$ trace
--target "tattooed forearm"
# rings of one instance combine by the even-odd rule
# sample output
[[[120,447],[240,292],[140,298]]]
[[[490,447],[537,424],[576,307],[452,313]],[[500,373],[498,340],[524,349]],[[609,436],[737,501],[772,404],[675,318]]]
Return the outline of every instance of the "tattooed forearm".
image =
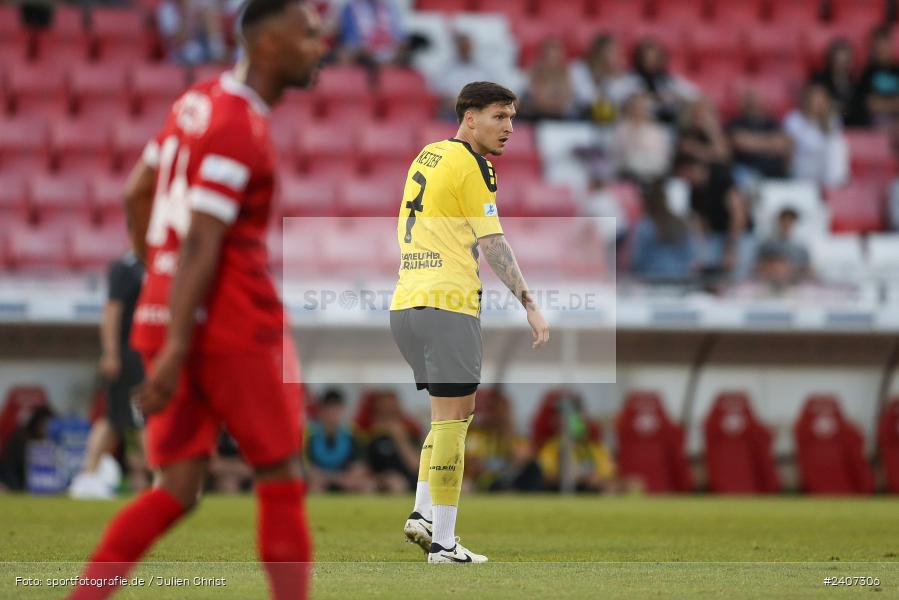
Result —
[[[484,255],[486,260],[496,274],[521,303],[526,308],[531,308],[533,304],[533,299],[515,258],[512,249],[503,235],[496,235],[479,239],[479,246]]]

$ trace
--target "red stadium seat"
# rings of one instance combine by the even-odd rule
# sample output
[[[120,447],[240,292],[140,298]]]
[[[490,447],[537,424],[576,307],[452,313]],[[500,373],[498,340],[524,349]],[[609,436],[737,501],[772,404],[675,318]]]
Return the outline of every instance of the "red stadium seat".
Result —
[[[663,47],[670,58],[672,62],[687,57],[687,47],[685,41],[685,31],[677,24],[672,25],[659,23],[645,23],[634,27],[633,32],[633,38],[637,44],[644,39],[650,39],[655,41]]]
[[[349,108],[372,115],[374,111],[374,96],[370,93],[368,75],[364,69],[353,67],[331,67],[322,70],[314,90],[314,94],[318,105],[318,112],[329,116],[333,114],[336,107]]]
[[[712,19],[725,30],[736,32],[744,30],[758,25],[763,16],[763,0],[711,0],[710,6]]]
[[[384,119],[422,122],[433,118],[437,102],[436,98],[428,91],[427,83],[421,73],[412,69],[384,68],[379,71],[379,82],[377,96],[380,107],[379,112]]]
[[[274,264],[281,263],[285,279],[305,280],[312,276],[325,272],[324,261],[322,260],[321,247],[322,240],[330,233],[329,225],[337,225],[329,220],[292,218],[284,220],[282,236],[273,236],[269,238],[270,255]]]
[[[117,223],[102,227],[80,228],[73,231],[70,238],[71,264],[75,269],[87,271],[104,271],[111,260],[122,254],[129,246],[127,231],[121,224]]]
[[[68,252],[66,235],[56,229],[42,228],[28,228],[14,231],[9,234],[8,243],[9,260],[13,268],[19,270],[33,270],[59,272],[68,269]]]
[[[90,45],[88,37],[84,34],[74,37],[63,37],[52,31],[37,34],[35,46],[36,57],[39,63],[47,65],[62,66],[69,68],[90,60]]]
[[[706,0],[681,0],[673,2],[663,0],[655,3],[652,13],[655,21],[664,24],[674,24],[683,28],[694,28],[701,27],[710,15]]]
[[[62,39],[77,39],[82,37],[85,32],[85,22],[84,13],[81,7],[63,4],[60,4],[54,8],[51,26],[49,31],[54,35]]]
[[[299,132],[297,144],[298,158],[304,171],[309,173],[324,174],[328,173],[345,174],[355,171],[356,163],[354,140],[349,136],[337,131],[330,124],[314,124],[310,123]]]
[[[516,258],[523,271],[532,277],[547,276],[554,276],[558,277],[566,260],[566,246],[558,243],[558,238],[554,238],[551,233],[540,227],[533,227],[528,219],[507,219],[503,221],[504,234],[515,251]]]
[[[124,119],[115,123],[112,130],[112,143],[117,169],[126,172],[130,170],[141,156],[147,144],[157,133],[162,126],[162,122],[156,119]]]
[[[162,102],[170,105],[187,89],[187,70],[177,66],[167,64],[138,65],[131,71],[131,88],[132,98],[137,112],[141,112],[143,106],[152,102]]]
[[[280,199],[279,206],[281,218],[312,216],[323,217],[328,216],[332,217],[337,216],[337,183],[332,177],[301,177],[283,173],[279,180],[280,184]]]
[[[866,233],[880,231],[885,228],[885,185],[879,180],[861,180],[851,182],[844,186],[826,190],[826,197],[831,219],[831,231],[838,233]]]
[[[110,141],[110,130],[106,121],[78,119],[79,120],[59,120],[52,124],[50,131],[50,144],[54,163],[57,169],[72,172],[76,172],[84,170],[110,170],[113,165],[113,154]]]
[[[471,0],[417,0],[416,5],[416,10],[427,11],[433,11],[447,13],[453,13],[466,11],[471,8]]]
[[[92,115],[100,115],[121,114],[129,109],[125,69],[121,66],[111,65],[80,65],[73,70],[71,77],[71,91],[78,113],[83,116]]]
[[[534,18],[515,23],[514,35],[519,44],[519,52],[518,61],[519,65],[525,68],[530,67],[538,57],[542,46],[547,40],[554,39],[565,40],[564,32],[567,26],[557,23],[546,23]]]
[[[588,15],[588,3],[584,0],[571,0],[564,2],[559,2],[556,0],[536,0],[536,15],[542,22],[565,26],[571,26],[584,20]]]
[[[372,178],[351,178],[341,182],[338,191],[337,203],[340,214],[347,216],[386,217],[396,217],[401,204],[403,179],[379,176]]]
[[[386,169],[395,169],[398,165],[404,172],[408,169],[419,150],[414,143],[411,126],[371,124],[361,129],[359,136],[359,147],[362,170],[367,173],[378,173]]]
[[[31,172],[48,169],[49,165],[49,153],[46,122],[40,119],[30,118],[17,118],[13,119],[0,120],[0,168],[7,172],[14,170]]]
[[[624,405],[616,420],[616,428],[619,447],[619,470],[622,476],[640,478],[647,492],[654,493],[687,492],[692,490],[693,484],[684,449],[684,434],[682,429],[670,420],[662,405],[659,395],[653,392],[630,392],[625,399]]]
[[[525,189],[522,199],[522,211],[525,216],[536,217],[574,217],[579,210],[570,187],[543,183],[529,186]]]
[[[879,0],[832,0],[833,22],[849,26],[860,27],[869,31],[875,27],[885,22],[887,15],[886,11],[887,3]]]
[[[780,25],[788,25],[792,27],[804,29],[811,29],[817,26],[821,22],[822,8],[822,0],[776,0],[770,4],[772,10],[771,15],[771,20]]]
[[[878,432],[878,448],[885,478],[887,491],[892,494],[899,494],[899,398],[893,398],[885,407],[879,419]]]
[[[795,105],[797,90],[791,89],[791,86],[801,83],[798,79],[786,80],[780,77],[759,75],[754,77],[743,77],[732,80],[730,92],[731,96],[729,105],[732,109],[737,108],[747,89],[754,89],[759,93],[764,106],[778,117],[782,117]]]
[[[221,65],[212,64],[208,65],[195,66],[192,71],[190,80],[193,84],[213,79],[218,79],[228,68]]]
[[[726,392],[718,395],[704,425],[706,452],[706,464],[710,490],[715,493],[742,494],[773,493],[780,491],[780,483],[771,452],[772,437],[770,432],[758,421],[752,411],[748,396],[741,392]]]
[[[0,5],[0,39],[14,38],[23,32],[27,28],[21,19],[21,10],[19,6],[10,4]]]
[[[417,145],[419,149],[433,142],[444,140],[454,137],[458,130],[458,126],[455,122],[443,121],[432,121],[421,125],[417,137]]]
[[[891,143],[890,135],[883,131],[860,129],[848,129],[845,134],[848,145],[853,177],[878,177],[884,180],[891,178],[896,173],[896,155]]]
[[[14,112],[19,116],[33,116],[45,119],[52,118],[69,113],[69,103],[66,95],[65,76],[63,68],[59,65],[35,64],[20,64],[12,64],[7,71],[7,83],[9,96]]]
[[[813,494],[865,494],[874,492],[874,479],[872,470],[864,455],[864,438],[857,427],[845,419],[836,398],[830,395],[813,395],[808,398],[795,425],[794,431],[796,439],[799,471],[802,491]]]
[[[86,221],[90,221],[92,217],[92,211],[87,180],[84,176],[76,175],[53,175],[45,174],[32,176],[29,180],[29,198],[32,209],[36,212],[39,221],[60,220],[71,217],[81,217]]]
[[[528,0],[475,0],[474,8],[480,12],[505,14],[511,25],[527,17],[529,10],[529,4]]]
[[[94,51],[101,62],[105,63],[134,64],[150,59],[149,42],[145,20],[145,15],[142,11],[100,7],[93,9],[91,13],[91,34]]]
[[[0,228],[5,228],[13,223],[20,224],[29,221],[30,210],[28,202],[26,179],[23,175],[16,171],[0,171]]]
[[[598,14],[601,22],[609,24],[612,23],[620,24],[635,25],[645,20],[647,16],[647,3],[643,0],[599,0],[598,5]]]
[[[395,209],[392,219],[346,219],[334,220],[336,228],[329,224],[327,234],[321,237],[320,250],[324,266],[330,274],[339,273],[341,281],[347,281],[360,276],[370,276],[374,273],[395,276],[399,265],[399,249],[396,239]],[[353,244],[348,244],[346,240],[353,240]]]
[[[559,434],[560,419],[559,414],[561,403],[566,400],[583,403],[583,398],[575,392],[560,388],[556,388],[548,391],[544,394],[531,422],[532,440],[533,446],[538,449],[551,439]],[[594,420],[588,419],[587,424],[590,439],[597,441],[602,441],[602,429],[600,424]],[[482,392],[478,389],[478,400],[480,401]]]
[[[690,29],[686,37],[687,46],[689,50],[691,66],[702,73],[709,73],[717,67],[723,67],[719,72],[728,72],[732,75],[742,70],[745,43],[744,36],[716,25],[711,25]]]
[[[793,27],[788,25],[772,25],[750,29],[747,33],[747,45],[748,59],[751,67],[761,74],[765,74],[767,69],[780,63],[785,62],[798,63],[802,61],[802,40]]]
[[[124,214],[124,193],[127,176],[122,175],[105,174],[90,178],[90,198],[91,206],[95,219],[105,224],[116,223],[120,222]]]

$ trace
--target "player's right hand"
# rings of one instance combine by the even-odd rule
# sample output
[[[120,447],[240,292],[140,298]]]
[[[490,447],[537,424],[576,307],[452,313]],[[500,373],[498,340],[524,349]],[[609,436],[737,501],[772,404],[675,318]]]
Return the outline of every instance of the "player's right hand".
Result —
[[[113,354],[103,354],[100,359],[99,364],[99,370],[101,375],[108,381],[113,381],[117,379],[121,368],[119,357]]]
[[[533,339],[532,348],[535,349],[543,345],[549,341],[549,325],[538,309],[532,308],[527,310],[527,318],[528,322],[532,328]]]
[[[167,403],[174,393],[182,365],[184,361],[184,352],[179,348],[167,343],[163,348],[154,362],[151,372],[144,383],[135,389],[132,400],[145,416],[153,414],[164,409]]]

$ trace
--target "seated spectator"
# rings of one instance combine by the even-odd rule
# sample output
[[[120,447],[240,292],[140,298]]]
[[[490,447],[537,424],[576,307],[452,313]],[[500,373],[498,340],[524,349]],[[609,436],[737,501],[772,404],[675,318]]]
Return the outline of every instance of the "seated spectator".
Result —
[[[678,133],[677,153],[682,154],[687,154],[707,164],[727,164],[730,160],[730,147],[720,122],[712,105],[705,99],[700,97],[688,104],[682,113],[682,117]]]
[[[798,213],[792,208],[783,208],[777,218],[776,229],[772,237],[762,243],[758,252],[756,272],[758,276],[776,289],[782,289],[790,284],[796,283],[810,276],[810,265],[809,252],[803,244],[795,240],[794,229],[799,217]]]
[[[373,474],[377,489],[389,493],[404,493],[414,490],[417,480],[420,451],[420,440],[415,439],[410,433],[404,422],[398,399],[394,392],[384,391],[375,396],[371,409],[371,425],[365,453],[368,468]]]
[[[792,149],[790,138],[783,132],[779,123],[763,106],[760,95],[756,89],[750,88],[745,91],[742,99],[740,113],[727,125],[733,152],[733,176],[742,189],[752,188],[758,180],[764,178],[785,178]]]
[[[567,119],[576,116],[575,100],[567,64],[564,44],[558,39],[549,39],[544,42],[540,55],[530,71],[529,86],[521,102],[520,117],[527,119]]]
[[[222,8],[216,0],[165,0],[158,6],[156,16],[157,26],[164,43],[169,59],[179,64],[192,65],[224,61],[227,55],[227,49],[222,24]]]
[[[629,93],[627,79],[622,69],[622,62],[619,46],[614,37],[608,34],[600,34],[594,40],[584,59],[573,62],[569,69],[574,97],[578,112],[583,114],[596,123],[607,124],[615,121],[621,106]]]
[[[216,453],[211,457],[209,467],[209,484],[211,489],[219,493],[232,494],[248,491],[252,488],[253,477],[254,473],[251,467],[242,459],[236,440],[223,430],[220,434]]]
[[[853,102],[855,97],[857,80],[853,72],[853,48],[847,40],[840,38],[832,42],[828,48],[827,57],[823,68],[813,76],[812,82],[822,86],[827,90],[835,107],[845,122],[852,123],[856,117],[850,113],[854,110]]]
[[[684,103],[697,99],[698,91],[694,85],[682,77],[672,74],[668,71],[666,51],[653,39],[645,39],[636,46],[633,56],[633,70],[626,80],[628,97],[635,91],[646,92],[652,103],[652,109],[657,118],[665,122],[674,123]]]
[[[687,221],[672,213],[668,205],[664,184],[659,182],[647,186],[644,196],[644,215],[635,228],[631,244],[631,270],[637,275],[643,278],[657,280],[684,280],[691,276],[696,258],[696,242]]]
[[[406,37],[397,8],[391,0],[349,0],[344,6],[339,16],[338,31],[339,54],[343,62],[350,62],[371,66],[393,62],[396,58]]]
[[[744,196],[735,185],[728,169],[717,165],[709,165],[688,155],[682,155],[678,160],[675,171],[677,175],[686,181],[691,187],[690,198],[691,208],[698,224],[698,260],[701,268],[711,273],[726,273],[733,279],[742,280],[751,272],[754,256],[754,242],[751,232],[751,224]]]
[[[332,389],[326,391],[319,403],[317,419],[309,423],[306,442],[307,474],[307,482],[310,492],[317,493],[328,491],[369,492],[373,491],[373,482],[361,460],[359,446],[350,429],[345,422],[345,404],[343,396],[338,390]]]
[[[543,486],[539,468],[534,459],[529,441],[515,432],[509,401],[506,396],[497,390],[484,390],[478,393],[476,414],[466,437],[465,482],[480,491],[541,491]]]
[[[891,125],[899,114],[899,64],[894,53],[891,33],[888,28],[876,29],[871,35],[869,59],[859,81],[853,113],[853,124],[868,125]]]
[[[453,37],[455,53],[452,59],[440,70],[438,78],[433,82],[432,86],[441,97],[441,112],[455,120],[455,102],[460,90],[468,83],[476,81],[490,81],[494,79],[488,65],[478,63],[475,58],[472,39],[466,34],[461,32],[456,32]]]
[[[803,91],[800,108],[792,112],[785,118],[784,129],[792,141],[793,152],[791,166],[791,174],[794,178],[812,181],[825,186],[837,186],[847,181],[849,174],[849,160],[847,143],[843,134],[840,119],[825,89],[818,85],[812,84]]]
[[[567,418],[567,431],[571,438],[570,456],[572,473],[576,490],[582,492],[613,492],[621,490],[621,486],[616,477],[616,468],[610,452],[598,439],[591,438],[587,419],[580,398],[575,396],[573,400],[573,413]],[[538,453],[538,461],[548,490],[560,490],[563,484],[563,458],[565,451],[561,432],[545,440]]]
[[[612,150],[616,155],[619,172],[625,177],[641,182],[648,182],[664,176],[668,171],[671,159],[672,145],[670,136],[666,128],[656,121],[652,114],[649,95],[638,91],[625,102],[621,119],[614,128]]]
[[[53,417],[52,411],[44,406],[39,406],[30,416],[27,422],[14,431],[3,447],[0,456],[0,491],[25,491],[27,482],[26,467],[28,443],[33,440],[44,440],[49,439],[49,432],[50,422]]]

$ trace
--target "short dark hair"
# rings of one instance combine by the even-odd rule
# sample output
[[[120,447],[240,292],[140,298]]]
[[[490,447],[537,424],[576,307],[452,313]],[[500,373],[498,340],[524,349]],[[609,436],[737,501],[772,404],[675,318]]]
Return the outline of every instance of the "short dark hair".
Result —
[[[280,14],[290,5],[296,3],[302,2],[305,0],[247,0],[244,4],[239,16],[239,31],[243,34],[247,29],[269,17],[270,16]]]
[[[459,124],[461,123],[467,110],[472,109],[480,110],[494,103],[509,104],[517,104],[518,98],[514,92],[496,83],[481,81],[466,84],[459,93],[456,104],[456,113]]]

